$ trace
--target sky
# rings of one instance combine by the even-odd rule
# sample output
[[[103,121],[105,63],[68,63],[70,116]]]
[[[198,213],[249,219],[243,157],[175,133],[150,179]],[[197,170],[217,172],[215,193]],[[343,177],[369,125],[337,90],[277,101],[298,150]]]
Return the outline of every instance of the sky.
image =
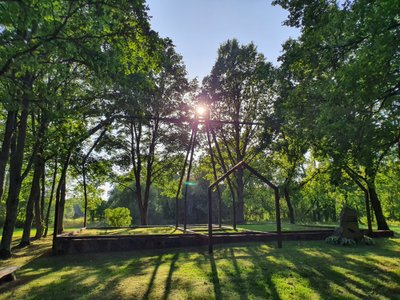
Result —
[[[252,42],[258,47],[258,51],[263,53],[269,61],[278,66],[277,58],[281,55],[281,46],[289,37],[296,38],[299,34],[299,30],[281,25],[288,13],[279,6],[272,6],[270,0],[147,0],[152,28],[159,33],[161,37],[168,37],[172,39],[178,53],[182,55],[190,79],[197,77],[200,81],[209,74],[216,60],[218,47],[226,40],[234,38],[238,39],[240,43],[245,44]]]

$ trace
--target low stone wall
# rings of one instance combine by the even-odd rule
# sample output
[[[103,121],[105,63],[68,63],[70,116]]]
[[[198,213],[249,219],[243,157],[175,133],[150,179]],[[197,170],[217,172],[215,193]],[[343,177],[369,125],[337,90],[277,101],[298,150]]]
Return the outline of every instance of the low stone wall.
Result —
[[[208,241],[207,237],[193,234],[184,234],[180,235],[138,235],[116,236],[61,236],[56,238],[56,253],[61,254],[86,253],[95,252],[126,251],[135,250],[154,249],[171,248],[175,248],[206,245]]]
[[[178,235],[132,235],[110,236],[87,236],[61,235],[57,237],[55,249],[57,254],[68,254],[98,252],[125,251],[137,250],[154,249],[172,248],[195,247],[208,245],[208,236],[204,234],[182,234]],[[276,241],[278,237],[276,232],[263,233],[259,232],[240,232],[236,233],[213,234],[213,244],[252,242],[265,242]],[[291,240],[323,240],[335,232],[331,229],[325,230],[295,231],[288,231],[282,232],[282,240],[286,241]],[[376,238],[394,236],[393,231],[374,231],[370,236]]]

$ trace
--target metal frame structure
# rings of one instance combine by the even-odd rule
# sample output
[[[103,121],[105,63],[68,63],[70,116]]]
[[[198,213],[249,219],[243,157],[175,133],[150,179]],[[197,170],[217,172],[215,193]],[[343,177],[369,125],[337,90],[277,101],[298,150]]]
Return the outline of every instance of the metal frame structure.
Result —
[[[281,220],[280,215],[280,206],[279,199],[280,201],[279,189],[274,185],[265,177],[253,168],[243,161],[242,161],[237,164],[231,169],[224,174],[208,187],[208,239],[209,253],[213,253],[213,241],[212,237],[213,233],[212,226],[212,192],[215,187],[218,187],[219,183],[230,177],[229,176],[236,170],[241,168],[245,168],[274,190],[275,198],[276,221],[277,233],[277,238],[278,248],[282,248]]]
[[[179,198],[181,191],[183,180],[186,174],[186,181],[190,181],[190,175],[192,167],[197,135],[199,130],[198,125],[203,124],[205,129],[211,162],[213,169],[214,182],[210,184],[207,191],[208,219],[208,235],[204,235],[199,244],[207,243],[209,253],[213,253],[213,208],[212,193],[216,188],[218,199],[218,227],[223,228],[222,224],[221,203],[221,193],[219,189],[219,184],[226,179],[232,193],[233,211],[233,226],[236,230],[236,222],[235,197],[229,176],[238,169],[246,169],[274,190],[275,200],[276,224],[276,234],[262,234],[262,240],[275,240],[276,237],[278,249],[282,247],[282,236],[279,187],[275,185],[269,180],[245,162],[241,161],[228,170],[223,158],[221,149],[218,143],[213,126],[227,124],[236,125],[265,125],[261,123],[217,120],[211,120],[208,114],[208,118],[196,116],[192,118],[183,117],[179,118],[158,118],[150,116],[140,117],[136,116],[122,117],[125,118],[132,118],[154,120],[175,124],[188,124],[192,126],[191,130],[191,134],[176,195],[176,228],[182,229],[179,226]],[[57,249],[56,244],[57,240],[61,240],[60,244],[61,250],[69,249],[68,237],[57,235],[58,225],[59,204],[56,197],[55,218],[53,240],[53,253],[57,253]],[[86,228],[87,216],[87,206],[86,175],[85,164],[90,154],[105,133],[105,129],[100,135],[82,161],[85,205],[84,223]],[[331,232],[312,232],[308,231],[306,235],[302,236],[299,232],[292,232],[291,235],[285,235],[285,239],[302,238],[308,239],[323,238]],[[215,236],[216,242],[221,243],[243,241],[240,237],[244,237],[248,232],[242,234],[238,233],[234,233],[231,239],[222,238],[216,232]],[[373,232],[369,221],[367,233],[374,236],[379,237],[393,236],[393,232],[389,231]],[[185,233],[187,229],[187,205],[188,185],[185,185],[184,198],[184,229]],[[224,173],[221,177],[217,178],[216,165],[215,157],[212,142],[214,142],[215,148],[219,158],[219,163]],[[249,236],[250,241],[261,241],[253,235],[257,233],[260,237],[260,232],[252,232]],[[142,247],[142,243],[145,236],[140,236],[138,245],[133,244],[133,246]],[[192,239],[190,243],[198,244],[199,239]],[[370,212],[368,202],[366,202],[367,214]],[[123,237],[120,238],[132,240],[132,237]],[[160,235],[162,238],[169,237],[169,235]],[[158,239],[156,243],[158,249],[160,242]],[[226,139],[222,130],[222,138]],[[124,243],[128,246],[132,243]],[[70,243],[74,242],[72,237]],[[83,240],[90,240],[85,237]],[[120,245],[115,249],[120,249]],[[170,245],[169,242],[164,245]],[[65,247],[63,243],[67,243]]]
[[[278,240],[278,248],[282,247],[280,215],[279,194],[278,188],[267,179],[243,161],[240,162],[231,169],[228,170],[223,158],[221,149],[218,143],[214,126],[219,126],[228,124],[233,125],[248,125],[252,126],[259,125],[264,125],[263,123],[222,120],[217,120],[211,119],[208,111],[208,117],[195,114],[194,118],[183,117],[177,118],[168,118],[148,116],[130,116],[125,118],[130,118],[154,120],[172,124],[187,124],[191,125],[191,134],[188,147],[186,153],[175,201],[175,227],[179,228],[179,218],[180,212],[179,201],[184,177],[186,176],[186,183],[189,183],[192,167],[195,147],[200,124],[204,125],[205,129],[209,153],[213,170],[214,182],[208,188],[208,230],[209,252],[213,252],[212,231],[212,192],[216,187],[218,200],[218,227],[222,229],[222,205],[221,192],[219,188],[219,183],[226,179],[231,192],[232,200],[232,212],[233,228],[236,229],[236,201],[229,175],[239,168],[245,168],[255,175],[269,186],[275,190],[275,202]],[[104,135],[106,130],[104,130],[96,140],[85,157],[82,164],[83,172],[85,206],[84,223],[85,228],[87,224],[87,206],[86,175],[85,164],[90,154],[95,147]],[[185,188],[183,194],[183,226],[185,233],[187,229],[187,208],[188,184],[185,184]],[[213,142],[219,158],[219,162],[224,173],[219,179],[217,176],[217,172],[215,167],[216,163],[212,142]],[[55,228],[58,228],[58,203],[56,203],[55,224]],[[57,234],[55,231],[53,238],[53,244],[54,244]]]
[[[215,158],[211,139],[211,135],[220,160],[220,163],[224,173],[228,172],[223,158],[221,149],[217,140],[215,131],[213,127],[215,125],[223,125],[227,124],[234,125],[264,125],[263,123],[234,121],[216,120],[210,119],[209,112],[207,117],[196,115],[195,114],[194,119],[184,118],[161,118],[162,121],[173,123],[179,123],[188,122],[192,124],[191,135],[185,157],[175,201],[175,225],[177,229],[179,227],[180,211],[179,202],[183,180],[186,173],[186,179],[183,198],[183,227],[185,232],[187,229],[187,206],[188,184],[190,177],[193,161],[193,156],[196,143],[197,134],[199,130],[198,127],[201,124],[205,125],[206,137],[207,137],[208,149],[212,164],[214,181],[218,181],[215,165]],[[220,189],[216,185],[218,200],[218,226],[222,228],[222,201]],[[236,229],[236,202],[234,193],[232,193],[232,210],[233,228]],[[232,190],[232,184],[228,176],[227,179],[230,190]],[[187,174],[186,171],[187,165],[188,167]]]

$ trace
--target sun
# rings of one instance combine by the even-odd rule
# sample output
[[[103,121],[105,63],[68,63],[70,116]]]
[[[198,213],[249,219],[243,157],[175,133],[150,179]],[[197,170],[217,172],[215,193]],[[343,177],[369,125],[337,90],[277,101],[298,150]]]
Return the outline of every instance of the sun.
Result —
[[[196,111],[197,115],[202,116],[204,116],[205,112],[206,112],[206,108],[204,106],[200,105],[196,107]]]

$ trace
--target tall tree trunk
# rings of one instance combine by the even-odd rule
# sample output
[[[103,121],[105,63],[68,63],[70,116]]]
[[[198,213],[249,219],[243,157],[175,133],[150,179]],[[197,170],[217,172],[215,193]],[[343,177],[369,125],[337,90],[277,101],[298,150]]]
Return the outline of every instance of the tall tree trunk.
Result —
[[[38,206],[38,217],[35,218],[35,222],[36,232],[35,239],[39,239],[42,238],[44,231],[44,217],[45,197],[45,162],[43,162],[43,166],[41,180],[42,178],[41,182],[40,203],[39,201],[37,202]]]
[[[65,207],[66,195],[66,178],[64,177],[60,184],[61,185],[59,195],[59,199],[58,204],[59,202],[59,208],[58,223],[57,234],[59,234],[63,233],[64,229],[63,224]]]
[[[140,215],[140,219],[141,225],[147,225],[148,223],[148,212],[147,207],[144,207],[142,205],[139,211]]]
[[[42,226],[42,222],[40,212],[40,181],[42,177],[43,173],[44,165],[44,160],[43,156],[44,148],[43,144],[44,140],[44,137],[47,125],[43,113],[40,118],[40,124],[39,129],[37,133],[37,137],[33,151],[32,155],[34,166],[34,171],[28,203],[26,209],[26,216],[24,226],[23,235],[20,244],[21,247],[25,246],[30,244],[30,238],[33,216],[35,216],[35,223],[37,231],[35,236],[38,236],[38,230],[41,237],[43,231]],[[32,212],[35,207],[35,213]]]
[[[376,172],[371,168],[366,168],[366,174],[367,176],[366,181],[369,195],[370,199],[371,205],[374,211],[376,220],[378,226],[378,230],[389,230],[389,227],[383,214],[383,213],[380,201],[376,191],[375,182]]]
[[[150,191],[152,182],[153,170],[154,158],[155,154],[156,140],[157,142],[158,129],[159,125],[158,120],[155,120],[154,129],[153,127],[151,142],[149,146],[149,151],[147,159],[146,172],[146,178],[144,196],[143,203],[143,207],[145,211],[143,215],[145,215],[145,223],[147,226],[148,220],[148,208],[150,196]]]
[[[379,198],[376,192],[375,183],[374,181],[368,181],[368,192],[370,197],[370,201],[375,214],[378,230],[389,230],[389,227],[384,216]]]
[[[30,238],[32,222],[34,215],[33,211],[35,203],[39,201],[40,197],[40,180],[42,175],[43,165],[41,161],[40,155],[36,155],[34,166],[34,172],[31,187],[30,193],[27,204],[26,209],[26,214],[22,238],[20,243],[20,247],[26,246],[30,244]],[[35,210],[35,215],[37,213]]]
[[[54,237],[53,243],[54,247],[54,242],[57,234],[61,234],[63,231],[63,226],[64,212],[66,196],[66,178],[71,156],[73,151],[70,149],[65,160],[63,165],[59,182],[57,187],[56,194],[56,201],[55,210],[56,208],[55,217],[54,232],[53,239]]]
[[[344,167],[346,172],[363,192],[364,194],[365,203],[366,207],[366,214],[367,218],[368,230],[370,232],[372,232],[372,220],[370,210],[370,197],[368,189],[361,181],[360,179],[362,179],[365,184],[366,180],[359,175],[358,175],[348,167]]]
[[[13,136],[11,144],[15,144],[11,147],[12,153],[10,163],[10,183],[6,206],[6,215],[0,248],[0,257],[5,259],[11,257],[11,245],[13,233],[17,216],[17,210],[19,201],[19,197],[22,181],[21,173],[23,162],[27,127],[28,109],[28,99],[24,97],[23,103],[23,107],[18,128],[18,135],[15,141],[15,135]]]
[[[135,189],[136,199],[140,215],[141,220],[140,221],[141,225],[147,225],[147,218],[141,218],[146,215],[147,215],[147,211],[144,215],[144,210],[142,198],[142,193],[141,182],[137,175],[135,175]]]
[[[11,142],[12,134],[14,133],[16,125],[16,116],[17,112],[15,111],[8,111],[3,141],[2,146],[0,153],[0,200],[1,200],[4,190],[4,182],[6,171],[6,167],[9,157]]]
[[[244,170],[241,168],[236,171],[236,184],[237,182],[236,189],[237,198],[236,209],[236,221],[238,224],[242,224],[245,222],[244,211]],[[237,98],[235,102],[234,129],[235,150],[236,160],[236,164],[243,160],[244,154],[240,148],[241,144],[241,135],[240,137],[241,130],[239,122],[240,120],[240,101],[237,100],[241,97],[238,95],[236,95]]]
[[[34,222],[36,229],[35,239],[38,239],[42,237],[44,229],[43,226],[43,220],[41,212],[42,211],[41,206],[41,199],[42,195],[40,187],[41,187],[40,182],[39,185],[39,194],[37,198],[35,198],[34,213],[35,211],[34,218]]]
[[[291,224],[293,224],[295,223],[294,210],[292,205],[290,196],[289,189],[287,185],[284,185],[283,190],[284,191],[284,195],[288,209],[288,216]]]
[[[52,202],[54,195],[54,191],[56,183],[57,172],[58,166],[58,158],[56,155],[55,162],[54,171],[53,173],[52,184],[49,201],[45,221],[45,226],[44,237],[46,237],[48,233],[49,223],[51,208]]]
[[[135,180],[135,187],[136,199],[139,210],[141,221],[140,219],[141,225],[147,225],[147,210],[145,210],[142,193],[141,179],[142,163],[142,157],[140,149],[141,138],[142,134],[142,124],[139,122],[137,126],[132,119],[130,123],[131,151],[131,157],[134,174]]]

